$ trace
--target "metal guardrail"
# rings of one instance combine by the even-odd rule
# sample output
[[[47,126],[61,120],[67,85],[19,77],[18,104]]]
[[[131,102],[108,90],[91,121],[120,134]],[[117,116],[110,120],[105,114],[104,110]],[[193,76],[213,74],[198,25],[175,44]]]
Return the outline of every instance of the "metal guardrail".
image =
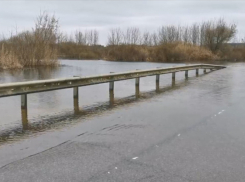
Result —
[[[160,68],[145,70],[137,70],[128,72],[114,73],[103,75],[92,76],[82,77],[77,77],[58,79],[41,80],[35,81],[21,82],[2,84],[0,84],[0,97],[6,97],[10,96],[27,94],[32,93],[42,92],[54,90],[70,88],[84,86],[104,83],[117,81],[137,78],[149,76],[165,74],[178,72],[185,71],[201,69],[221,69],[226,67],[218,65],[202,64],[198,64],[196,65],[191,65],[174,67],[164,68]]]
[[[60,79],[54,79],[34,81],[22,82],[12,83],[0,84],[0,97],[7,97],[17,95],[21,95],[21,113],[23,129],[28,129],[28,115],[27,98],[27,94],[54,90],[70,88],[73,88],[73,97],[74,109],[75,113],[79,113],[79,87],[84,86],[105,83],[109,83],[109,93],[110,103],[113,104],[114,102],[114,82],[117,81],[131,79],[135,79],[135,84],[136,98],[138,98],[140,91],[139,92],[140,77],[143,77],[156,75],[156,90],[160,90],[159,89],[160,74],[165,74],[172,73],[172,83],[175,83],[175,73],[178,72],[185,71],[185,76],[187,79],[189,70],[196,70],[196,75],[198,75],[199,69],[203,69],[205,74],[207,69],[214,70],[225,68],[225,66],[205,64],[197,64],[195,65],[191,65],[174,67],[164,68],[160,68],[145,70],[137,70],[128,72],[105,74],[107,75],[102,75],[83,77],[76,77]]]

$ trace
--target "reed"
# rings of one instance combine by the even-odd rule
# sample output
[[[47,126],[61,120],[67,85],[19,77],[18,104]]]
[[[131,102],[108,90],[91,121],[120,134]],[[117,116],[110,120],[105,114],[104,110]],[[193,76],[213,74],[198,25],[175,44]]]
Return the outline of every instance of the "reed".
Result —
[[[1,69],[18,68],[23,68],[23,67],[16,56],[12,51],[8,51],[4,49],[4,43],[1,47],[0,54],[0,67]]]
[[[156,46],[151,46],[129,45],[122,45],[108,46],[105,54],[105,58],[108,60],[123,61],[130,61],[134,62],[139,61],[162,62],[184,62],[213,61],[219,59],[219,57],[206,48],[191,44],[188,44],[180,42],[174,42],[172,43],[167,43]]]
[[[209,62],[219,60],[236,60],[245,60],[245,47],[234,47],[228,46],[228,42],[232,40],[237,32],[235,24],[228,24],[223,18],[216,21],[208,21],[201,23],[196,23],[190,26],[162,26],[154,32],[142,31],[136,27],[130,27],[126,29],[116,28],[110,30],[108,36],[107,46],[99,45],[99,32],[96,30],[78,30],[70,35],[60,32],[58,19],[54,15],[50,16],[47,12],[43,12],[36,19],[34,28],[30,31],[24,31],[1,41],[0,42],[0,69],[20,68],[46,66],[51,67],[55,67],[59,65],[58,58],[77,59],[101,59],[117,61],[129,61],[174,62]]]
[[[48,66],[55,66],[59,65],[58,58],[58,51],[57,42],[59,35],[58,30],[59,26],[58,25],[58,21],[55,16],[51,16],[45,12],[38,16],[35,23],[35,27],[30,31],[24,31],[9,38],[0,42],[1,47],[0,58],[0,69],[21,68],[27,67]]]

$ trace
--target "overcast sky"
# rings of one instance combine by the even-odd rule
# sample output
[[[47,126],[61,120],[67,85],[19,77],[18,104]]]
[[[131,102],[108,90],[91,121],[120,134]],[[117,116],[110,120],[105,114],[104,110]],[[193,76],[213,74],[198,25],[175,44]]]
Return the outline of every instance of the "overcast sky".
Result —
[[[124,0],[89,0],[73,1],[71,0],[67,1],[61,0],[39,1],[35,0],[21,1],[0,0],[0,33],[6,34],[16,29],[17,26],[18,31],[29,29],[34,26],[35,17],[41,13],[39,12],[45,10],[51,13],[55,13],[60,21],[60,26],[63,31],[71,32],[77,29],[83,30],[96,29],[100,32],[100,43],[105,44],[107,40],[107,36],[110,29],[114,27],[122,27],[122,28],[135,26],[145,30],[153,31],[164,25],[189,25],[195,22],[201,22],[205,20],[212,20],[221,17],[225,18],[228,22],[237,24],[240,38],[245,37],[245,0],[235,1],[237,0],[197,0],[193,1],[183,0],[179,1],[173,0],[168,1],[164,0],[155,1],[151,0]]]

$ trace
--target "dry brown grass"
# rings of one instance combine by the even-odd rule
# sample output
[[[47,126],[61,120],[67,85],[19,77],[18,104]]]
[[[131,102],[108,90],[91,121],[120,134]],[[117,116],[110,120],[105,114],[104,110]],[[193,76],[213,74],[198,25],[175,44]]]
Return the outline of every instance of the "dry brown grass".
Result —
[[[195,24],[191,27],[186,27],[164,26],[155,33],[146,32],[142,34],[138,28],[132,27],[123,32],[120,28],[111,30],[108,39],[108,47],[98,45],[99,35],[96,30],[83,32],[77,31],[73,37],[68,38],[67,34],[60,34],[59,29],[58,20],[53,16],[48,15],[45,11],[36,19],[34,28],[30,31],[25,31],[15,35],[6,40],[0,42],[0,69],[32,67],[44,66],[53,67],[59,65],[58,58],[58,54],[61,58],[76,59],[103,59],[117,61],[130,61],[134,62],[139,61],[164,62],[208,62],[216,60],[245,60],[245,48],[241,47],[237,48],[228,47],[226,43],[236,34],[236,26],[227,24],[224,20],[204,22],[203,24]],[[215,37],[220,37],[219,41],[214,42]]]
[[[107,52],[106,56],[105,56],[107,60],[124,61],[140,61],[163,62],[189,62],[208,61],[217,60],[219,57],[214,54],[209,50],[203,47],[198,46],[190,44],[186,44],[179,42],[175,42],[177,43],[170,43],[164,44],[157,46],[145,46],[131,45],[127,45],[111,46],[107,47]]]
[[[109,60],[118,61],[134,61],[132,62],[141,61],[148,61],[149,56],[149,52],[147,47],[138,45],[121,45],[117,46],[108,46],[105,55],[105,59]]]
[[[59,53],[60,57],[70,59],[90,59],[88,60],[95,59],[103,59],[104,53],[104,47],[100,46],[96,45],[98,46],[79,45],[73,42],[66,42],[59,44]]]
[[[2,45],[0,52],[0,68],[2,69],[17,68],[21,68],[23,67],[16,56],[15,55],[12,51],[8,51],[4,49],[4,45]]]
[[[176,54],[181,56],[178,58],[182,61],[211,61],[216,60],[219,58],[209,50],[203,47],[198,46],[190,44],[188,44],[178,43],[173,51],[175,55]]]
[[[0,42],[1,49],[0,56],[0,69],[20,68],[26,67],[49,66],[56,66],[59,64],[58,59],[57,38],[58,40],[58,22],[54,16],[50,16],[45,12],[40,15],[37,19],[35,26],[32,31],[25,31],[9,38],[9,39]]]

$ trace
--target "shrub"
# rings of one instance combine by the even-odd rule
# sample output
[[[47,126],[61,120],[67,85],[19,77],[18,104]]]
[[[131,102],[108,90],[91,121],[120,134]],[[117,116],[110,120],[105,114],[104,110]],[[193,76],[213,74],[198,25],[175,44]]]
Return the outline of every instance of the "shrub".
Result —
[[[136,45],[119,45],[117,46],[108,46],[107,49],[105,57],[107,60],[122,61],[134,61],[132,62],[141,61],[147,61],[149,57],[149,52],[147,48],[148,47]]]
[[[9,68],[31,67],[36,66],[54,66],[58,65],[57,47],[58,31],[58,21],[54,16],[50,16],[45,12],[39,16],[36,21],[35,28],[31,31],[25,31],[14,36],[13,36],[7,40],[1,42],[0,45],[2,46],[0,56],[1,63],[0,68],[4,69]]]

